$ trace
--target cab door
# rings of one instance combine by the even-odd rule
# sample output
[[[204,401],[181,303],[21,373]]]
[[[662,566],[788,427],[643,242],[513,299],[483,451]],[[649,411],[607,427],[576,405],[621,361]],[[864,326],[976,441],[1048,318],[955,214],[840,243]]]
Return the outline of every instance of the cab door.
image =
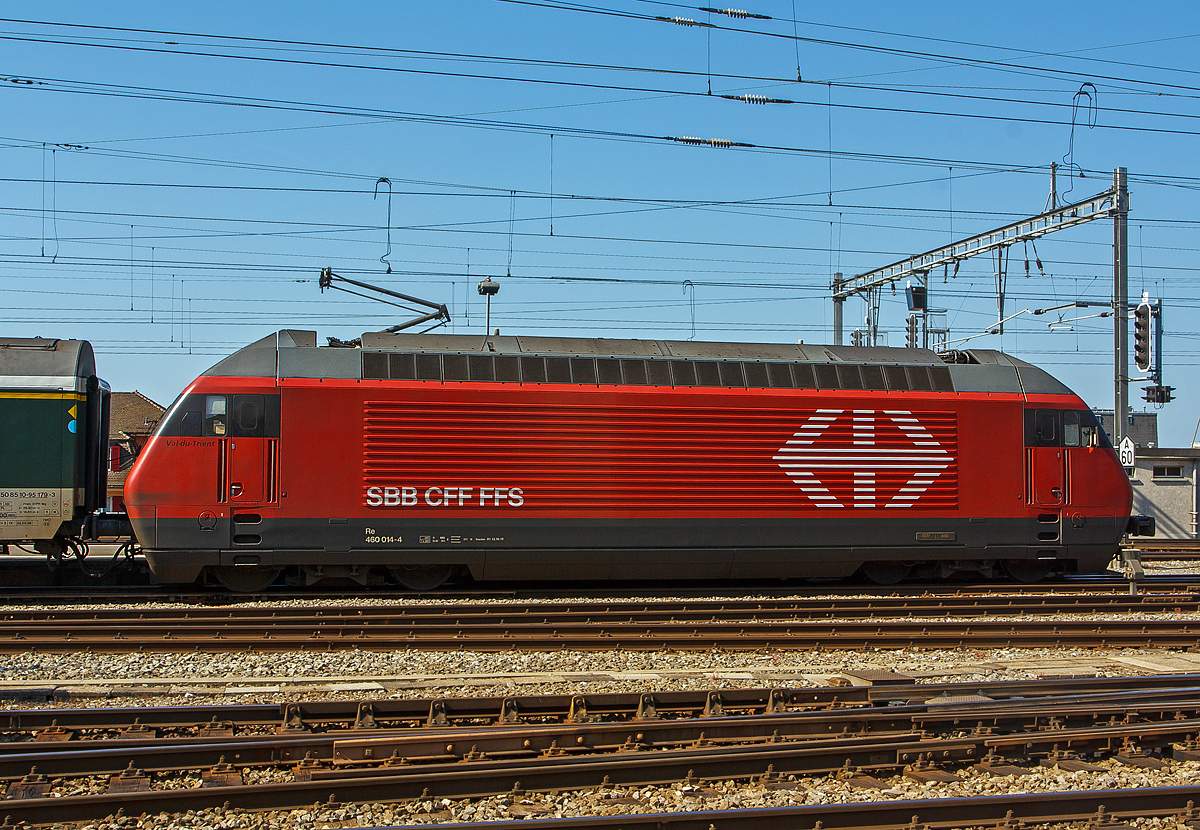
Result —
[[[1040,410],[1027,410],[1026,432],[1031,504],[1044,508],[1060,508],[1066,504],[1068,496],[1066,489],[1066,463],[1062,432],[1062,412],[1058,410]]]
[[[228,499],[235,508],[257,505],[271,500],[272,470],[269,469],[274,460],[273,437],[269,437],[268,421],[269,410],[274,409],[277,424],[278,406],[270,407],[268,401],[278,402],[278,397],[259,394],[239,394],[230,396],[229,429],[227,464]]]

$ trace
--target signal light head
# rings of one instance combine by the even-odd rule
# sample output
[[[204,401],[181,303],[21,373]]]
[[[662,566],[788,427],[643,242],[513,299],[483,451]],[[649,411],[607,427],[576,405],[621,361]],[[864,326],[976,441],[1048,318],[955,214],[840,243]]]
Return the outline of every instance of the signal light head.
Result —
[[[1134,315],[1134,356],[1137,367],[1140,371],[1148,371],[1152,366],[1150,341],[1152,318],[1152,309],[1148,302],[1143,302],[1136,307]]]

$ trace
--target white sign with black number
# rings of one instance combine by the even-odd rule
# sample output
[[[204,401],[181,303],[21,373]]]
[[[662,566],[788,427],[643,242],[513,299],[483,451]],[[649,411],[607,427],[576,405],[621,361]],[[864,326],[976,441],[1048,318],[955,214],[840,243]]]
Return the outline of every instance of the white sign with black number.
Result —
[[[1123,467],[1131,469],[1135,467],[1135,444],[1129,436],[1125,436],[1120,443],[1119,448],[1119,454],[1120,462]]]

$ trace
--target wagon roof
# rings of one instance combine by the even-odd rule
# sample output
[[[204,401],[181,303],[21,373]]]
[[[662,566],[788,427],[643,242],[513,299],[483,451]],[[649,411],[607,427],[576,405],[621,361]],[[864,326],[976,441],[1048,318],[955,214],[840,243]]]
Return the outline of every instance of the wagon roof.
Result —
[[[77,385],[76,379],[90,377],[96,375],[95,358],[89,341],[34,338],[0,338],[0,386],[11,388],[21,387],[75,389]]]

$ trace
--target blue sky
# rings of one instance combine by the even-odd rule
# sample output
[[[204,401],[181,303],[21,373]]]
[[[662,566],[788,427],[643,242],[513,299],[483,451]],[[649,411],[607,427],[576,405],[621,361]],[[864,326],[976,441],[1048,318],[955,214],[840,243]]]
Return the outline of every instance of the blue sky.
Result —
[[[407,312],[317,288],[321,268],[450,305],[453,332],[483,332],[483,306],[473,286],[486,275],[501,281],[492,324],[511,334],[826,342],[831,338],[830,275],[859,273],[1046,208],[1051,161],[1060,164],[1059,193],[1072,201],[1107,189],[1117,165],[1130,174],[1130,297],[1148,291],[1165,302],[1166,381],[1178,396],[1159,416],[1163,444],[1188,445],[1196,425],[1198,191],[1200,11],[1192,4],[1073,3],[988,9],[972,4],[758,2],[738,6],[771,19],[735,18],[673,3],[465,0],[445,3],[274,4],[0,4],[0,102],[6,115],[0,134],[0,286],[8,335],[87,338],[114,389],[137,389],[165,404],[195,375],[230,351],[279,328],[304,328],[345,339],[407,319]],[[1111,221],[1099,221],[1010,250],[1007,312],[1111,299]],[[1085,318],[1051,332],[1044,316],[1025,315],[970,345],[1002,349],[1049,369],[1099,408],[1112,406],[1111,320]],[[965,260],[956,277],[930,285],[956,338],[980,334],[997,320],[992,259]],[[903,290],[883,294],[882,323],[890,345],[903,345]],[[719,149],[670,140],[688,136],[754,145]],[[861,323],[865,305],[853,299],[846,306],[847,329]],[[758,96],[794,102],[753,104],[720,96]],[[685,17],[714,27],[680,25],[654,18]]]

